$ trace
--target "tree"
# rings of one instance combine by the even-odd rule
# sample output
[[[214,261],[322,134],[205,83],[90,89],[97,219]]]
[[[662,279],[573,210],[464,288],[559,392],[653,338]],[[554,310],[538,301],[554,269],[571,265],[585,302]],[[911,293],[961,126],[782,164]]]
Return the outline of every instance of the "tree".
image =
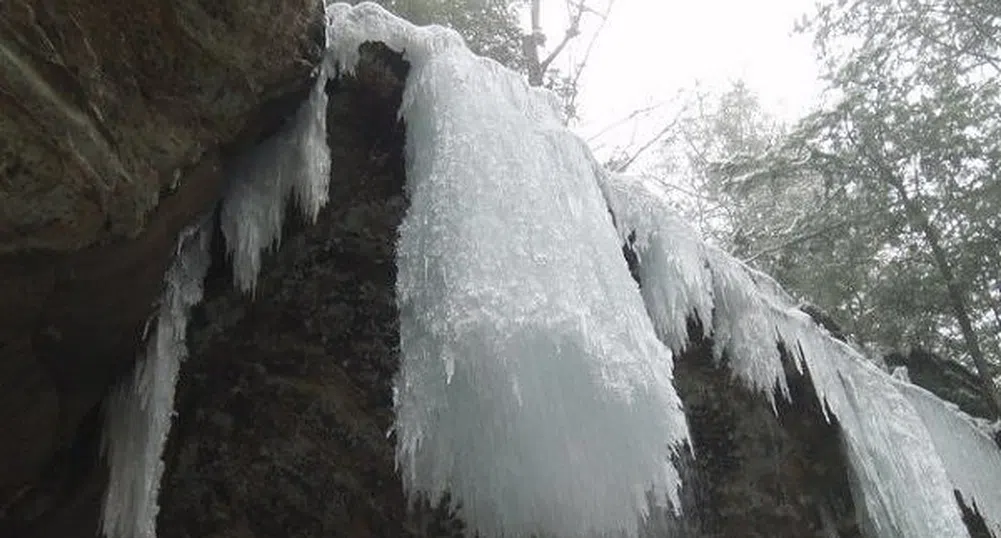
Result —
[[[733,180],[720,172],[720,164],[729,159],[760,154],[772,146],[783,132],[783,127],[764,111],[756,95],[741,81],[736,81],[725,91],[717,95],[698,89],[677,120],[668,125],[675,131],[666,136],[660,148],[662,162],[671,166],[665,175],[673,177],[673,187],[695,203],[688,216],[696,222],[702,233],[731,248],[739,257],[747,242],[742,235],[772,234],[770,228],[795,215],[788,214],[765,223],[763,215],[778,216],[776,211],[799,208],[799,204],[776,204],[777,185],[759,185],[760,189],[734,188]],[[764,225],[760,230],[747,227],[752,222]]]
[[[543,86],[551,90],[562,99],[565,116],[569,122],[577,116],[576,100],[578,95],[580,77],[587,66],[587,62],[614,4],[615,0],[601,0],[601,2],[584,0],[567,0],[567,27],[561,40],[553,47],[545,52],[547,38],[543,30],[542,21],[542,0],[529,0],[530,32],[522,36],[522,49],[529,81],[532,86]],[[583,25],[586,16],[598,17],[599,21],[597,28],[593,31],[581,57],[578,61],[571,62],[565,70],[554,67],[554,62],[566,52],[569,44],[581,34]]]
[[[418,25],[437,24],[453,28],[461,35],[474,53],[491,58],[514,70],[525,74],[532,86],[544,87],[554,92],[561,100],[567,122],[576,117],[580,78],[585,70],[591,52],[604,26],[615,0],[576,0],[567,2],[567,27],[560,41],[548,49],[542,22],[542,0],[376,0],[383,6],[400,16]],[[598,26],[591,31],[582,55],[563,68],[556,67],[556,61],[568,54],[571,42],[581,35],[583,26],[590,18],[597,18]],[[531,28],[526,32],[519,26],[519,16],[527,6]]]
[[[820,303],[855,321],[854,330],[862,339],[897,346],[914,343],[965,361],[975,368],[997,414],[1001,405],[994,381],[999,356],[999,232],[1001,208],[1001,94],[999,88],[1001,6],[991,2],[944,0],[863,1],[830,3],[802,27],[814,34],[836,102],[804,119],[781,145],[751,158],[738,156],[718,166],[732,192],[762,192],[762,185],[779,179],[786,189],[800,189],[805,184],[821,203],[816,217],[799,223],[774,238],[750,238],[745,254],[795,289],[819,289],[826,295]]]

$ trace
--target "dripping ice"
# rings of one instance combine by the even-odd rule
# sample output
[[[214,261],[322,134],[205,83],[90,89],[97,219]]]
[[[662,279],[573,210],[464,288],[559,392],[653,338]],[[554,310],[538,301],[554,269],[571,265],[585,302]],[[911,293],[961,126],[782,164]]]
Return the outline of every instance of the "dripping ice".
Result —
[[[945,536],[969,536],[952,491],[959,490],[968,504],[975,503],[991,530],[1001,535],[1001,452],[977,422],[932,394],[907,382],[903,375],[891,376],[864,359],[858,351],[819,328],[773,280],[699,240],[671,209],[662,188],[650,180],[605,175],[602,186],[624,242],[631,242],[638,256],[644,299],[662,337],[676,351],[687,343],[686,326],[680,321],[694,315],[713,340],[717,359],[725,354],[735,375],[770,399],[776,389],[788,398],[778,345],[781,341],[793,354],[799,367],[809,369],[816,391],[842,426],[843,449],[851,466],[856,504],[864,514],[868,531],[878,537]]]
[[[496,63],[471,56],[454,32],[438,28],[415,28],[372,4],[327,6],[327,57],[310,98],[288,126],[234,166],[220,219],[238,288],[253,293],[263,253],[278,244],[287,204],[293,199],[307,218],[315,218],[326,197],[331,158],[325,140],[326,74],[353,70],[362,41],[382,41],[412,63],[400,115],[407,121],[407,188],[412,204],[399,232],[397,297],[400,309],[402,367],[395,383],[397,461],[408,493],[440,497],[447,489],[462,506],[463,520],[487,537],[635,535],[652,497],[658,504],[676,503],[678,474],[668,461],[672,450],[687,439],[685,419],[672,383],[672,354],[687,344],[687,318],[694,315],[741,380],[770,397],[774,389],[788,396],[776,345],[780,340],[810,372],[818,393],[842,426],[859,505],[877,536],[966,536],[951,490],[975,504],[995,533],[1001,531],[998,451],[972,420],[925,391],[883,373],[812,323],[774,282],[706,244],[675,216],[653,184],[604,175],[582,142],[563,129],[551,94],[532,89]],[[112,473],[101,527],[109,538],[154,537],[163,442],[170,424],[177,368],[186,353],[184,338],[188,310],[200,299],[208,236],[201,228],[182,237],[144,357],[109,403],[106,449]],[[642,289],[632,281],[619,248],[633,237]]]
[[[175,388],[180,363],[187,354],[186,333],[189,310],[202,298],[202,282],[210,262],[208,245],[212,234],[204,223],[184,231],[178,242],[174,261],[167,271],[158,314],[143,357],[138,360],[131,378],[116,388],[110,396],[106,411],[105,450],[110,471],[102,518],[102,531],[107,538],[151,538],[156,536],[155,522],[158,511],[157,500],[163,468],[161,455],[170,428]]]
[[[131,377],[115,388],[107,404],[104,449],[109,465],[109,478],[101,522],[102,533],[108,538],[155,538],[160,481],[163,470],[162,454],[173,415],[175,389],[180,365],[187,355],[186,332],[189,310],[201,301],[203,280],[209,265],[210,218],[181,234],[173,262],[166,274],[159,309],[143,356],[138,359]],[[327,200],[330,160],[326,139],[326,96],[323,90],[327,72],[321,67],[315,86],[286,128],[263,142],[238,161],[230,173],[229,189],[223,200],[220,219],[228,250],[233,259],[234,284],[245,292],[254,292],[263,252],[279,243],[287,205],[294,202],[306,220],[314,221]]]
[[[306,103],[300,107],[288,128],[283,132],[266,140],[236,162],[229,172],[230,184],[221,207],[221,226],[232,261],[234,280],[242,291],[254,293],[263,253],[279,246],[287,206],[293,199],[308,222],[314,222],[320,210],[327,202],[330,172],[330,155],[326,140],[326,118],[327,98],[324,88],[328,76],[325,62]]]
[[[562,127],[551,95],[528,87],[522,78],[491,61],[472,56],[455,33],[439,28],[415,28],[369,3],[353,8],[334,5],[333,43],[343,68],[350,71],[362,40],[378,40],[404,53],[411,66],[400,114],[406,121],[407,190],[412,203],[399,229],[397,299],[400,310],[401,367],[395,385],[397,460],[407,492],[439,499],[447,490],[461,505],[461,515],[473,531],[492,537],[635,535],[650,492],[662,505],[675,500],[680,479],[669,461],[672,448],[687,439],[686,422],[673,386],[671,354],[657,338],[625,262],[594,175],[598,168],[583,143]]]

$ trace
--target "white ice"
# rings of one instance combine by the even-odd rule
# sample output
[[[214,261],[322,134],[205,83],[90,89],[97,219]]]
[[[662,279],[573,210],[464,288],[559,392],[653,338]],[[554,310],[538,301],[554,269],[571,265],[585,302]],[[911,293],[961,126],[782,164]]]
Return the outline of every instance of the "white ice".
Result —
[[[960,411],[956,405],[942,400],[926,390],[911,384],[900,382],[898,386],[920,415],[932,436],[933,441],[945,467],[947,475],[954,488],[961,492],[967,506],[975,506],[984,518],[990,530],[997,536],[1001,536],[1001,451],[985,430],[984,420],[971,417]]]
[[[201,300],[203,279],[210,263],[209,246],[211,233],[207,222],[187,230],[181,235],[173,263],[166,273],[159,311],[143,357],[139,359],[131,376],[113,391],[107,403],[104,448],[110,471],[101,524],[102,531],[107,538],[154,538],[156,534],[157,499],[164,465],[161,458],[171,423],[175,389],[180,363],[187,355],[186,333],[189,310]]]
[[[312,220],[326,201],[331,158],[325,140],[327,73],[352,71],[362,42],[382,41],[412,64],[400,113],[407,123],[407,191],[412,203],[399,231],[397,299],[400,310],[401,370],[395,383],[397,459],[408,495],[452,495],[470,529],[486,537],[635,536],[649,501],[677,506],[678,475],[668,457],[689,435],[672,381],[672,354],[688,343],[688,316],[693,316],[737,377],[770,398],[775,390],[788,396],[778,345],[782,341],[799,367],[808,370],[819,394],[841,426],[857,500],[873,532],[880,537],[967,536],[951,491],[958,488],[996,530],[1001,522],[999,453],[975,422],[933,396],[884,373],[816,325],[774,281],[704,243],[676,216],[654,184],[604,175],[583,143],[563,128],[553,95],[532,88],[497,63],[473,56],[450,29],[413,27],[370,3],[327,6],[328,55],[311,95],[288,126],[237,165],[222,207],[222,226],[239,288],[254,291],[263,251],[278,244],[287,204],[293,197],[305,216]],[[209,234],[200,228],[182,237],[149,344],[131,379],[118,388],[108,404],[106,447],[111,473],[101,529],[108,538],[154,537],[162,451],[170,423],[178,365],[186,353],[184,338],[188,310],[200,300]],[[626,240],[634,242],[642,291],[634,284],[619,247]]]
[[[161,456],[170,426],[179,365],[187,353],[185,338],[188,310],[201,300],[203,278],[210,261],[207,246],[211,233],[205,229],[206,224],[183,235],[174,261],[165,278],[166,285],[157,321],[144,356],[137,362],[132,377],[113,392],[107,408],[105,449],[108,459],[110,474],[102,521],[102,531],[107,538],[154,538],[158,495],[163,467]],[[331,158],[326,140],[326,68],[324,64],[308,98],[285,128],[255,148],[236,163],[222,204],[221,225],[233,261],[234,281],[245,292],[254,292],[263,251],[278,244],[287,206],[293,200],[307,220],[314,221],[327,198]]]
[[[435,499],[449,490],[471,530],[492,537],[636,535],[638,523],[648,508],[647,491],[662,504],[675,499],[679,478],[669,459],[672,449],[687,438],[686,423],[672,383],[671,352],[658,341],[620,250],[619,241],[595,179],[600,170],[583,143],[562,126],[551,94],[528,87],[522,78],[492,61],[472,56],[455,33],[441,28],[416,28],[370,4],[332,7],[332,42],[342,69],[351,70],[361,41],[383,41],[412,64],[400,113],[407,123],[407,188],[412,203],[399,231],[397,299],[400,310],[402,365],[395,386],[397,458],[408,494],[426,493]]]
[[[685,324],[680,321],[694,315],[712,337],[717,358],[725,357],[735,375],[770,399],[775,389],[788,397],[778,344],[782,341],[799,368],[808,370],[818,394],[841,425],[844,450],[850,462],[857,506],[861,507],[868,530],[880,537],[945,536],[968,536],[952,491],[959,489],[969,503],[972,498],[989,523],[996,525],[1001,515],[1001,453],[973,421],[963,419],[937,397],[889,375],[864,359],[856,349],[835,339],[811,320],[771,278],[751,269],[726,254],[701,242],[673,211],[657,184],[651,180],[608,176],[603,187],[623,239],[634,238],[645,301],[663,339],[676,349],[686,342]]]
[[[279,246],[287,207],[293,198],[301,213],[309,222],[313,222],[327,201],[331,169],[330,154],[326,139],[326,120],[327,98],[324,88],[328,78],[325,62],[308,97],[288,125],[236,161],[229,173],[229,186],[223,200],[221,215],[221,226],[232,261],[234,281],[243,292],[254,293],[264,251]]]

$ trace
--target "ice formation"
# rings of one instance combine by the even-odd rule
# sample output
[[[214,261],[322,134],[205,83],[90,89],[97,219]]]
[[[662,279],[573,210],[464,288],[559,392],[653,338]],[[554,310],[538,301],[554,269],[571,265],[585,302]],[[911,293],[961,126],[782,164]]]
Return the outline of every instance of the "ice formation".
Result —
[[[397,461],[408,494],[439,498],[448,490],[470,528],[488,538],[634,536],[650,502],[677,504],[678,474],[669,461],[670,452],[687,439],[687,424],[672,383],[672,353],[687,345],[690,315],[714,342],[714,354],[748,385],[772,398],[775,390],[789,397],[777,344],[783,342],[800,368],[808,368],[818,394],[841,425],[857,503],[873,533],[881,537],[967,536],[952,490],[977,508],[993,531],[1001,533],[1001,454],[975,421],[925,391],[882,372],[813,323],[773,280],[703,242],[673,211],[654,183],[605,175],[582,142],[563,127],[553,96],[530,87],[495,62],[472,56],[455,33],[438,27],[416,28],[372,4],[327,6],[327,55],[311,95],[288,126],[236,164],[222,205],[221,226],[233,262],[235,283],[244,291],[254,291],[263,251],[278,244],[287,206],[293,198],[307,219],[314,219],[326,200],[331,158],[324,139],[327,73],[352,71],[362,42],[380,40],[412,64],[400,112],[407,124],[407,190],[412,204],[399,230],[397,298],[400,310],[401,368],[395,383]],[[171,420],[177,369],[184,356],[187,313],[200,299],[210,234],[204,224],[182,235],[147,348],[131,379],[116,390],[107,409],[106,447],[111,473],[101,528],[108,538],[154,538],[162,451]],[[638,289],[619,248],[628,241],[638,255]]]
[[[170,428],[176,382],[180,363],[187,354],[186,333],[189,310],[201,300],[203,279],[210,263],[209,246],[211,231],[206,222],[184,231],[178,242],[174,260],[166,274],[159,310],[143,356],[138,360],[131,377],[113,391],[107,404],[104,446],[110,471],[109,481],[103,508],[102,531],[107,538],[154,538],[158,507],[157,500],[163,467],[161,455]]]
[[[116,389],[109,402],[106,414],[105,446],[110,472],[101,529],[107,538],[154,538],[158,494],[163,466],[161,457],[173,415],[174,397],[179,365],[187,353],[185,338],[188,311],[201,300],[202,281],[209,264],[208,242],[212,232],[204,224],[182,235],[173,264],[167,273],[158,318],[144,356],[138,360],[131,378]],[[256,147],[234,165],[221,210],[221,225],[229,251],[233,258],[234,283],[243,291],[252,292],[255,288],[263,251],[278,244],[287,207],[293,200],[305,218],[312,221],[326,202],[331,163],[326,138],[326,70],[324,65],[308,98],[285,128]]]
[[[897,385],[922,418],[942,459],[947,475],[954,489],[960,491],[966,504],[975,507],[984,518],[989,529],[997,536],[1001,536],[1001,451],[990,436],[984,431],[983,419],[976,419],[960,411],[956,405],[942,400],[928,391],[909,383],[902,382]]]
[[[221,208],[221,225],[226,241],[228,251],[233,258],[234,279],[242,291],[254,293],[263,253],[270,248],[277,248],[290,199],[294,198],[303,216],[313,223],[321,209],[327,202],[331,162],[326,139],[326,118],[327,98],[324,88],[327,78],[326,62],[324,62],[310,95],[285,130],[267,139],[235,163],[229,172],[230,183]]]
[[[492,537],[635,535],[650,492],[662,504],[675,499],[680,480],[669,460],[671,448],[687,438],[687,426],[673,387],[671,353],[658,341],[627,267],[595,177],[599,169],[583,143],[563,127],[551,95],[529,87],[522,78],[494,62],[471,55],[454,32],[440,28],[416,28],[369,3],[354,8],[334,6],[332,41],[342,68],[351,70],[359,43],[374,39],[402,52],[411,65],[400,114],[406,119],[407,188],[412,203],[399,231],[397,298],[400,309],[401,367],[395,386],[397,458],[407,491],[439,498],[446,490],[462,504],[461,514],[471,529]]]
[[[775,388],[788,397],[778,344],[782,341],[800,367],[808,369],[818,394],[842,426],[844,450],[851,464],[857,505],[865,513],[868,530],[880,538],[922,536],[969,536],[952,491],[959,490],[968,503],[974,502],[994,532],[1000,532],[1001,504],[1001,453],[977,425],[930,393],[891,376],[866,361],[856,349],[832,337],[812,321],[773,280],[698,240],[671,208],[665,194],[655,182],[638,178],[606,176],[602,185],[623,241],[631,241],[638,258],[644,298],[662,338],[677,350],[687,341],[683,319],[695,315],[707,334],[711,334],[717,358],[726,357],[735,375],[770,398]]]

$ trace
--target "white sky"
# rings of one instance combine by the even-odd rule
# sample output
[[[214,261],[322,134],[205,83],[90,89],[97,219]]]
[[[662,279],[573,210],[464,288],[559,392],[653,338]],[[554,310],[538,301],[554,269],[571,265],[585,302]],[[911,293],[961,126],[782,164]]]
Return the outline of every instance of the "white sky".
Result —
[[[643,140],[655,133],[676,113],[679,91],[691,90],[698,82],[705,89],[722,89],[741,78],[760,98],[768,111],[779,118],[792,121],[804,114],[819,98],[821,88],[814,54],[808,37],[792,33],[795,21],[813,9],[814,0],[616,0],[607,23],[596,43],[581,83],[579,132],[587,138],[638,109],[660,103],[668,103],[659,109],[659,116],[628,125],[593,142],[600,155],[610,146],[628,144],[630,139]],[[558,43],[566,28],[566,0],[543,0],[543,21],[549,44]],[[556,62],[561,65],[580,57],[589,36],[585,34],[577,38],[572,53]],[[590,5],[598,6],[609,0],[588,0]]]

